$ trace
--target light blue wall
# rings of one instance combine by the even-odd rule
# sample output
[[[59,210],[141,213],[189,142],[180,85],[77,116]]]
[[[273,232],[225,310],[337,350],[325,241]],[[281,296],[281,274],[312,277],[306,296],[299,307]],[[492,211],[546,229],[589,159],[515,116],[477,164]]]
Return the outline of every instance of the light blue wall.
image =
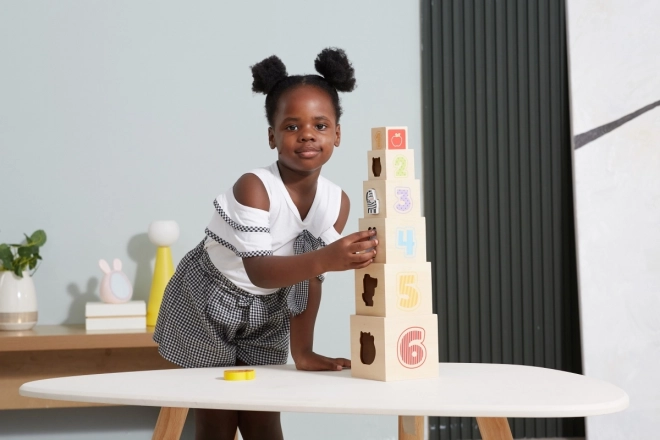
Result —
[[[342,144],[324,170],[324,175],[342,186],[353,202],[346,232],[355,232],[362,208],[361,183],[367,178],[366,153],[370,146],[370,127],[385,125],[408,125],[411,145],[417,152],[417,169],[421,171],[420,22],[418,1],[385,0],[316,2],[307,0],[201,1],[0,1],[0,242],[12,241],[43,227],[50,237],[43,251],[44,261],[35,277],[38,294],[40,324],[83,323],[84,302],[97,299],[99,276],[98,259],[122,258],[126,274],[135,282],[135,298],[147,300],[155,249],[145,235],[151,220],[174,219],[181,225],[181,237],[172,250],[176,262],[201,239],[212,210],[211,201],[246,170],[271,163],[276,157],[268,147],[262,95],[252,96],[249,66],[274,53],[281,57],[291,73],[313,73],[313,60],[322,47],[344,47],[357,70],[358,89],[343,97]],[[77,410],[0,411],[0,438],[23,440],[42,439],[148,439],[157,415],[152,408],[93,408]],[[396,437],[396,417],[284,414],[283,421],[287,439],[387,439]],[[317,326],[315,349],[325,355],[349,357],[349,315],[354,313],[352,272],[329,274]]]

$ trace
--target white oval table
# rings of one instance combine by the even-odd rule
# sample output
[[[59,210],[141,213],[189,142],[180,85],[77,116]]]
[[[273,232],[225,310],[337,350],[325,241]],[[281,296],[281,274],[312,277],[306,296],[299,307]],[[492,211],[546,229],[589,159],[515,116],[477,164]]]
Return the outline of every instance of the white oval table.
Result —
[[[399,439],[423,439],[423,416],[476,417],[483,440],[512,439],[507,417],[539,418],[592,416],[623,411],[629,404],[627,393],[612,384],[580,375],[550,369],[513,365],[452,363],[441,363],[439,367],[440,377],[433,379],[386,382],[352,378],[349,370],[338,372],[298,372],[293,365],[250,367],[256,369],[256,380],[234,382],[222,380],[224,368],[158,370],[79,376],[34,381],[23,384],[19,391],[22,396],[72,401],[162,407],[153,439],[178,439],[189,408],[229,409],[242,410],[399,415]]]

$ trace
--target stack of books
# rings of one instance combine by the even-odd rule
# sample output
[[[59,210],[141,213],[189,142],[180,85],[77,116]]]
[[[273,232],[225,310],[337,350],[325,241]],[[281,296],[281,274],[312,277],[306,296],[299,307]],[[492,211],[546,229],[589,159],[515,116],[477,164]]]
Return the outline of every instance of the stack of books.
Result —
[[[125,303],[115,304],[100,302],[87,302],[85,311],[86,321],[86,330],[123,330],[146,329],[146,301],[130,301]]]

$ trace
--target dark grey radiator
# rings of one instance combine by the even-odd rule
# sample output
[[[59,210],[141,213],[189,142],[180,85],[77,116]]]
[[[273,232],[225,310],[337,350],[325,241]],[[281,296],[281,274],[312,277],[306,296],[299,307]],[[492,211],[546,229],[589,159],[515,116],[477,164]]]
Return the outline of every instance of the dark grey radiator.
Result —
[[[573,209],[572,180],[564,0],[422,0],[423,115],[423,173],[425,215],[427,219],[428,255],[434,270],[434,307],[439,319],[440,362],[472,362],[526,364],[581,373]],[[583,419],[511,419],[515,438],[584,436]],[[433,418],[430,425],[432,439],[480,439],[474,419]]]

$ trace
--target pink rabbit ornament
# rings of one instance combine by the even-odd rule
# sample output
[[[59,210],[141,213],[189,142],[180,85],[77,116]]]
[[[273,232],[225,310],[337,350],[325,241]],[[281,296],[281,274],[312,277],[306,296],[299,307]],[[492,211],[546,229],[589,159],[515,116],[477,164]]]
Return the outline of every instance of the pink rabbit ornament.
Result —
[[[103,258],[99,262],[99,266],[104,273],[100,286],[100,298],[105,303],[113,303],[115,304],[127,302],[131,299],[133,292],[133,288],[127,276],[121,271],[122,267],[121,261],[115,258],[113,261],[113,268],[111,269],[108,263]]]

